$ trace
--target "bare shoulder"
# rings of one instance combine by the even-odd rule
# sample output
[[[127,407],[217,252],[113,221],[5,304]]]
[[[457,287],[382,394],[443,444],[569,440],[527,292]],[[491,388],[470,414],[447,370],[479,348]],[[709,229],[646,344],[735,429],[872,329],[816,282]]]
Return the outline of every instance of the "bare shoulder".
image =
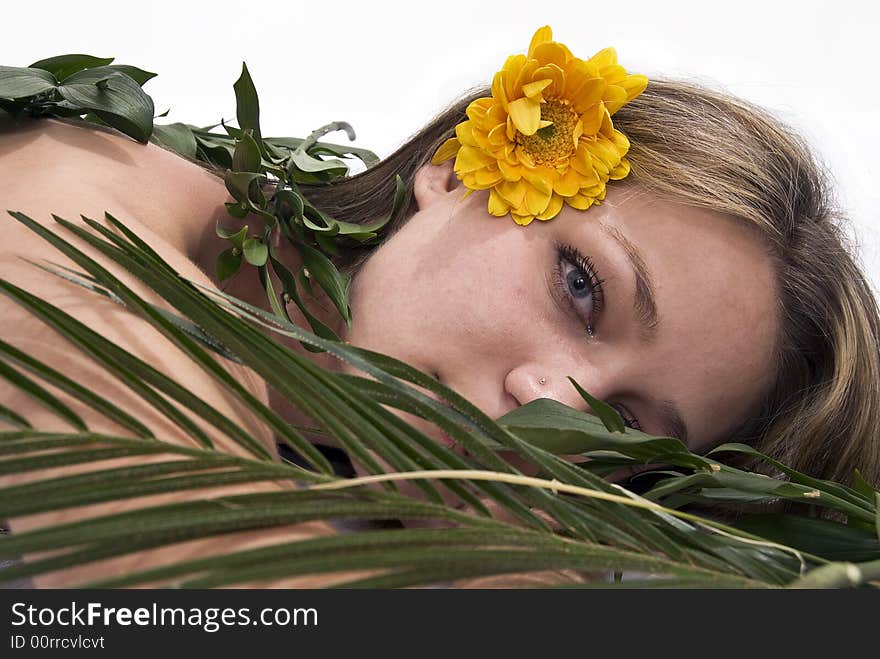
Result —
[[[203,168],[152,144],[140,144],[115,131],[86,123],[43,119],[0,122],[0,193],[7,209],[13,194],[23,203],[48,197],[58,210],[58,202],[74,196],[79,204],[73,217],[83,214],[100,217],[109,203],[151,229],[180,252],[191,257],[195,252],[207,228],[213,231],[214,220],[225,215],[223,203],[229,199],[222,181]],[[88,191],[90,198],[77,194],[78,190]]]
[[[108,211],[135,231],[182,276],[205,285],[217,284],[189,257],[201,231],[213,231],[215,209],[224,214],[225,189],[222,183],[200,168],[156,147],[140,145],[120,135],[43,120],[20,124],[0,123],[0,277],[51,303],[174,380],[272,451],[275,439],[266,424],[151,325],[120,306],[60,278],[38,270],[20,256],[76,267],[72,262],[4,211],[18,210],[45,226],[55,229],[54,214],[84,226],[81,214],[100,221]],[[60,335],[0,293],[0,335],[6,343],[33,356],[134,416],[160,439],[193,447],[196,442],[159,411]],[[244,531],[136,553],[49,574],[36,581],[39,586],[66,586],[191,558],[334,533],[328,525],[315,521],[267,530]],[[230,485],[96,504],[8,520],[14,534],[95,515],[124,511],[139,506],[246,493],[279,491],[293,487],[291,482],[262,482]],[[70,431],[70,425],[0,377],[0,401],[42,431]],[[0,486],[45,477],[152,461],[162,457],[139,456],[46,470],[0,479]],[[92,431],[119,434],[130,432],[47,383],[46,388],[75,412]],[[66,232],[64,236],[150,302],[167,306],[144,285],[87,244]],[[266,383],[245,367],[218,358],[218,362],[264,404],[269,404]],[[229,437],[190,414],[219,451],[242,456],[246,452]],[[289,587],[315,586],[320,579],[295,578],[270,585]],[[0,430],[10,428],[0,420]]]
[[[190,230],[179,230],[179,226],[199,228],[212,221],[205,214],[225,200],[223,185],[201,178],[213,176],[159,148],[140,145],[123,136],[42,119],[13,126],[0,125],[0,276],[54,304],[176,379],[258,436],[268,446],[273,443],[269,432],[165,337],[121,307],[75,285],[41,271],[20,258],[47,259],[74,268],[74,264],[4,211],[17,210],[50,228],[55,228],[53,214],[83,225],[81,214],[101,221],[107,211],[120,219],[149,243],[180,275],[206,285],[215,283],[185,253]],[[28,353],[39,350],[54,368],[75,371],[79,381],[87,371],[104,384],[106,396],[122,398],[135,406],[140,405],[125,388],[108,380],[73,352],[67,342],[5,297],[0,297],[0,336]],[[72,241],[150,301],[162,304],[144,285],[84,243],[72,237]],[[224,365],[262,401],[269,400],[265,383],[246,368],[224,361]],[[5,401],[16,395],[0,381],[0,396]],[[170,431],[159,416],[151,420],[159,431]],[[24,400],[18,402],[37,415],[39,408]]]

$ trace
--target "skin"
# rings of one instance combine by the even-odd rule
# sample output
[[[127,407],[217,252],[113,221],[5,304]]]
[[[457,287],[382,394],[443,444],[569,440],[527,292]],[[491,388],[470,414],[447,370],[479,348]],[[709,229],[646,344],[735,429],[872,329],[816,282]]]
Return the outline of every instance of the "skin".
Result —
[[[726,440],[728,433],[758,408],[762,394],[770,386],[777,325],[775,284],[772,265],[758,238],[737,220],[712,212],[663,201],[622,183],[611,184],[605,202],[584,212],[566,206],[554,220],[520,227],[507,217],[491,217],[486,210],[487,192],[467,194],[448,165],[426,165],[416,176],[414,191],[419,211],[374,253],[355,278],[351,294],[353,324],[349,331],[326,301],[313,309],[348,342],[396,357],[437,378],[495,418],[537,398],[551,398],[581,410],[590,411],[567,377],[572,377],[592,395],[610,403],[646,433],[679,436],[697,453]],[[554,271],[560,264],[556,244],[570,244],[591,259],[605,296],[602,311],[581,297],[574,312],[560,293],[554,293]],[[622,243],[637,251],[650,279],[658,318],[652,333],[640,325],[633,307],[636,285],[635,270]],[[422,419],[399,413],[424,431],[451,446],[451,441]],[[663,414],[664,406],[677,408],[685,428],[674,429]],[[535,473],[533,466],[508,453],[503,457],[525,473]],[[352,370],[326,356],[306,353],[332,369]],[[562,259],[563,282],[576,267]],[[287,417],[302,424],[308,420],[287,408]]]
[[[405,226],[378,248],[355,278],[352,293],[353,327],[349,330],[326,299],[312,300],[312,310],[350,343],[393,355],[435,376],[495,418],[538,397],[552,398],[574,407],[586,407],[566,376],[574,378],[591,394],[612,404],[651,434],[669,434],[659,418],[658,399],[674,402],[688,428],[690,448],[699,452],[723,440],[726,432],[753,411],[770,382],[777,324],[773,267],[759,240],[742,223],[719,214],[662,201],[624,182],[611,182],[605,202],[584,212],[565,206],[557,218],[520,227],[507,217],[493,218],[487,213],[487,191],[466,194],[448,164],[423,166],[415,178],[414,193],[419,209]],[[125,219],[150,218],[149,229],[168,242],[172,258],[186,258],[229,293],[265,307],[265,296],[250,268],[222,284],[212,277],[215,255],[227,245],[213,234],[215,220],[232,225],[222,206],[229,199],[221,180],[157,147],[139,145],[120,136],[52,122],[37,123],[4,134],[5,151],[42,163],[53,162],[78,174],[54,173],[48,190],[61,189],[56,200],[17,200],[22,186],[3,194],[7,203],[45,217],[64,201],[99,218],[106,207]],[[553,288],[558,243],[572,245],[590,259],[603,282],[604,308],[592,318],[589,300],[579,300],[576,314]],[[646,343],[632,312],[635,273],[611,232],[621,235],[638,248],[653,279],[659,320],[655,340]],[[303,353],[332,369],[344,368],[330,356]],[[295,250],[280,243],[281,257],[298,267]],[[272,403],[295,422],[298,414],[273,398]],[[56,158],[44,159],[35,144],[40,139]],[[132,176],[138,179],[141,193],[130,194]],[[13,163],[19,177],[24,165],[20,158]],[[596,331],[591,338],[584,330],[589,322]],[[93,185],[82,173],[96,172]],[[70,191],[58,181],[76,182]]]
[[[622,183],[611,184],[606,202],[583,213],[566,207],[557,218],[525,227],[487,215],[487,192],[477,192],[465,197],[448,164],[420,169],[413,188],[419,211],[372,255],[355,280],[352,298],[354,324],[349,332],[326,300],[312,300],[313,311],[350,343],[390,354],[432,374],[494,417],[543,396],[585,409],[585,405],[565,377],[572,376],[587,390],[639,419],[642,429],[660,435],[655,398],[664,397],[679,405],[690,430],[692,448],[700,451],[724,439],[725,431],[754,410],[770,381],[777,322],[772,267],[758,240],[740,224],[724,216],[659,201]],[[222,204],[230,200],[221,180],[153,145],[143,146],[114,133],[51,121],[0,125],[0,194],[4,208],[19,209],[47,224],[52,212],[75,221],[80,212],[99,219],[106,209],[127,223],[184,276],[266,308],[265,296],[250,268],[222,285],[213,275],[216,253],[228,246],[214,235],[214,221],[231,224]],[[4,225],[6,249],[0,255],[0,275],[56,304],[169,375],[271,446],[265,426],[236,407],[198,367],[180,358],[164,337],[110,303],[52,277],[35,277],[33,267],[17,256],[59,261],[58,253],[20,225],[7,219]],[[53,368],[90,382],[94,392],[131,410],[158,435],[188,443],[123,387],[104,379],[70,346],[16,306],[4,303],[0,335],[26,351],[39,344],[40,356]],[[590,338],[583,329],[589,318],[579,318],[551,293],[557,241],[574,245],[591,258],[604,282],[605,304]],[[655,341],[645,344],[632,317],[633,270],[607,229],[615,229],[640,249],[655,284],[660,321]],[[70,429],[39,405],[6,387],[0,397],[44,431]],[[227,365],[248,390],[294,423],[308,423],[246,369]],[[40,585],[60,585],[128,571],[127,559],[85,568],[75,579],[68,570],[52,575]],[[251,532],[202,541],[192,555],[265,543],[266,533]],[[98,510],[88,507],[60,511],[52,518],[16,518],[13,532],[70,521]],[[159,564],[182,550],[163,548],[133,557],[141,568]],[[88,426],[98,431],[120,432],[100,416],[74,404]],[[280,530],[297,537],[332,532],[328,529],[299,526]],[[328,368],[344,368],[327,354],[304,353]],[[298,266],[293,249],[281,244],[281,257]],[[207,495],[203,492],[177,493],[166,502]],[[132,277],[121,275],[137,292],[153,299]],[[125,500],[114,504],[116,512],[137,504]],[[218,450],[237,452],[216,436]],[[443,442],[434,429],[419,421],[420,426]],[[263,485],[249,483],[243,490],[258,491]],[[508,456],[524,472],[532,469]],[[299,344],[278,339],[301,352]]]
[[[687,443],[694,452],[708,450],[758,407],[762,393],[770,386],[777,325],[775,283],[771,262],[758,239],[740,221],[712,212],[663,201],[624,183],[611,183],[605,202],[584,212],[566,206],[554,220],[524,226],[487,214],[487,192],[466,193],[448,165],[425,165],[416,178],[414,190],[419,209],[406,225],[382,245],[358,273],[352,289],[353,325],[349,332],[326,306],[316,308],[348,342],[397,357],[429,373],[495,418],[537,398],[551,398],[580,409],[588,409],[566,376],[572,377],[591,394],[611,404],[644,431],[660,435],[673,434],[661,418],[661,400],[677,407],[687,428]],[[602,282],[604,305],[597,317],[589,300],[579,299],[574,313],[559,293],[553,294],[554,270],[559,264],[556,243],[573,245],[590,258]],[[634,316],[635,273],[622,247],[611,235],[616,232],[638,249],[653,282],[658,318],[654,339],[648,340]],[[436,430],[407,416],[442,441]],[[563,275],[576,269],[563,260]],[[592,320],[594,334],[589,337],[584,326]],[[508,455],[521,470],[534,471]],[[350,368],[327,360],[330,368]]]

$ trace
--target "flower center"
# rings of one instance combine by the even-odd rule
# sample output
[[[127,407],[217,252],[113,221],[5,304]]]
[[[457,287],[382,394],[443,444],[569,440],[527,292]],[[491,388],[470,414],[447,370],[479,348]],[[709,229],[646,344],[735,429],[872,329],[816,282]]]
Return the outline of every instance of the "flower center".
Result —
[[[576,146],[573,134],[579,118],[577,114],[567,101],[563,99],[551,99],[541,105],[541,120],[553,121],[553,124],[537,130],[533,135],[527,136],[517,131],[515,140],[537,164],[554,164],[560,160],[574,155]]]

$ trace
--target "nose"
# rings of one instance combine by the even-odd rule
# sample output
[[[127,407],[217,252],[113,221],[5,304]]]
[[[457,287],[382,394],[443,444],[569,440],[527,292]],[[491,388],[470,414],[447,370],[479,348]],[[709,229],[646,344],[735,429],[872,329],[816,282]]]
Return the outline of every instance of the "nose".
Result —
[[[574,408],[587,410],[586,403],[574,387],[568,377],[572,377],[594,397],[603,398],[603,387],[597,374],[588,377],[583,368],[578,370],[543,366],[535,361],[518,365],[508,372],[504,381],[505,391],[521,405],[540,398],[549,398]]]
[[[612,368],[599,369],[589,364],[582,364],[576,367],[559,365],[538,361],[519,364],[509,371],[504,380],[504,389],[520,406],[539,398],[549,398],[574,408],[589,412],[589,407],[569,379],[570,376],[593,397],[604,400],[613,393],[615,374]]]

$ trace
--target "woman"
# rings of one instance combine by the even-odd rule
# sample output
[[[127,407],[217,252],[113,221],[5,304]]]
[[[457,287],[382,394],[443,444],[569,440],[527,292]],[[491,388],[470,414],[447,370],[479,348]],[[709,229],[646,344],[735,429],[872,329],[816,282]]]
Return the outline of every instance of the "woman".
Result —
[[[844,245],[816,165],[802,142],[755,107],[688,83],[654,80],[614,113],[614,127],[629,139],[630,176],[603,189],[591,201],[530,208],[500,206],[495,188],[485,187],[465,196],[470,168],[430,162],[436,153],[449,155],[448,140],[476,98],[497,97],[497,90],[480,90],[449,109],[383,163],[335,186],[305,190],[311,202],[338,219],[365,223],[386,211],[393,193],[393,173],[412,181],[414,196],[408,211],[375,251],[343,254],[339,265],[354,274],[351,328],[346,328],[330,305],[316,299],[312,312],[350,343],[389,354],[430,373],[495,417],[537,398],[552,398],[575,407],[585,407],[567,375],[619,410],[627,424],[653,434],[678,436],[696,452],[728,440],[747,441],[787,464],[818,477],[848,481],[856,467],[870,483],[880,475],[880,404],[877,399],[880,326],[875,299]],[[224,184],[206,170],[153,146],[143,147],[114,134],[57,122],[6,124],[0,144],[0,196],[5,206],[35,217],[119,216],[184,276],[207,285],[221,285],[210,273],[221,246],[213,225],[228,222]],[[56,254],[23,226],[7,222],[2,277],[50,301],[164,371],[272,446],[272,435],[160,335],[119,308],[52,278],[37,277],[16,255],[54,259]],[[94,391],[138,411],[138,418],[164,437],[172,430],[166,422],[16,306],[5,303],[2,336],[25,352],[38,348],[48,364],[71,373],[94,374]],[[33,426],[49,430],[66,427],[7,387],[2,394],[8,408],[24,409]],[[264,307],[264,291],[254,277],[238,276],[224,288],[234,296]],[[257,397],[271,401],[273,392],[243,366],[225,365]],[[69,519],[85,513],[80,509],[15,522],[14,531]],[[223,536],[223,549],[265,543],[267,533]],[[175,549],[174,556],[203,554],[218,545],[210,539]],[[167,549],[132,558],[142,567],[167,561]],[[316,523],[279,530],[278,534],[326,533]],[[92,566],[58,576],[67,584],[95,574]],[[329,369],[348,369],[329,356],[302,352]],[[604,182],[625,177],[620,157],[604,174]],[[274,399],[274,406],[294,423],[308,420]],[[84,412],[91,428],[118,432],[117,428]],[[281,243],[282,259],[298,267],[298,256]],[[239,454],[240,447],[217,436],[219,449]],[[147,299],[157,299],[130,277],[122,278]],[[125,571],[126,561],[114,560],[100,570]],[[511,455],[509,460],[528,473],[533,467]]]

